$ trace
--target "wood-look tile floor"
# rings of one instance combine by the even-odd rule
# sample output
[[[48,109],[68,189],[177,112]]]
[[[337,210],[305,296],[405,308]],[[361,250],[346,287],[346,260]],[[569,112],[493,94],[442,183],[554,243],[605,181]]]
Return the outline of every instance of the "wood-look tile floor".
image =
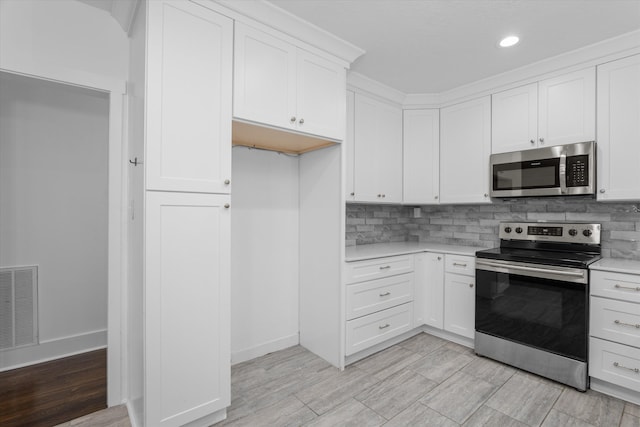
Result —
[[[227,420],[215,426],[443,426],[505,426],[640,427],[640,407],[590,390],[585,393],[476,355],[471,349],[422,333],[349,366],[342,372],[298,345],[232,367],[232,402]]]
[[[291,347],[232,367],[232,403],[228,411],[228,418],[215,427],[304,426],[452,426],[524,427],[528,426],[561,427],[640,427],[640,407],[590,390],[585,393],[476,355],[472,350],[427,334],[422,333],[350,366],[341,372],[300,346]],[[64,426],[76,426],[73,422]]]

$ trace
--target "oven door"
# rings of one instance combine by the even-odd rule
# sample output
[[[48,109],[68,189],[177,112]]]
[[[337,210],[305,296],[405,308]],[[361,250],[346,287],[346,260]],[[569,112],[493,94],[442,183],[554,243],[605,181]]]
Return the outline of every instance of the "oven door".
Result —
[[[483,259],[476,259],[476,303],[475,326],[477,331],[581,361],[587,361],[588,301],[588,270],[548,266],[544,265]]]

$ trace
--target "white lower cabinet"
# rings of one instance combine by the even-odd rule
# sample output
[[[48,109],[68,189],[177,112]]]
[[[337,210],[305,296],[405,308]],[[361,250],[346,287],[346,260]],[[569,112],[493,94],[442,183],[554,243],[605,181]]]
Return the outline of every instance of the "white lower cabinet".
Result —
[[[640,402],[640,274],[630,274],[606,271],[591,271],[590,324],[589,357],[589,375],[593,378],[611,385],[627,390],[622,397]],[[598,390],[606,392],[609,390]]]
[[[147,414],[146,426],[180,426],[213,414],[230,405],[230,213],[228,207],[230,196],[224,195],[166,192],[147,192],[146,200],[145,307],[145,382]]]
[[[592,337],[590,340],[589,365],[589,374],[590,376],[631,390],[640,393],[640,349]]]
[[[416,285],[415,289],[414,320],[416,325],[425,324],[443,330],[444,291],[444,255],[440,253],[430,253],[426,252],[415,255],[415,271]]]
[[[424,325],[449,333],[463,338],[473,340],[475,333],[475,258],[471,256],[447,254],[432,252],[422,252],[413,254],[371,259],[347,263],[345,267],[345,355],[350,356]]]
[[[444,281],[444,330],[472,339],[474,338],[475,330],[475,277],[458,274],[446,273]]]
[[[414,273],[414,255],[405,255],[365,260],[347,263],[345,267],[345,294],[346,316],[345,334],[346,340],[345,355],[349,356],[413,329]]]
[[[475,334],[475,258],[470,256],[452,255],[448,254],[445,258],[444,301],[444,328],[445,330],[467,338],[473,339]]]
[[[413,303],[407,303],[402,305],[348,321],[346,327],[346,356],[351,355],[408,331],[412,329],[412,313]]]
[[[413,301],[413,297],[414,277],[413,273],[409,273],[400,275],[351,285],[347,287],[346,304],[347,309],[346,318],[349,320],[369,314],[401,304]]]

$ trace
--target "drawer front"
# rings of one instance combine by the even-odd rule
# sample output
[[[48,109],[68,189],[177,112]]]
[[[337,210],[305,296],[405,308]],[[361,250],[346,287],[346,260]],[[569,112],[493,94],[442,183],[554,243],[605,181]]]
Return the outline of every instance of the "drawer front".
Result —
[[[591,271],[591,295],[617,299],[632,302],[640,303],[640,276],[620,273],[616,273],[601,271]]]
[[[589,366],[589,375],[596,378],[639,392],[640,392],[640,349],[595,338],[590,338]]]
[[[595,337],[613,341],[640,348],[640,304],[618,301],[596,297],[591,297],[590,327],[591,335]]]
[[[407,255],[405,256],[400,256],[383,258],[347,263],[345,270],[345,279],[347,284],[382,278],[405,273],[413,272],[414,268],[414,255]]]
[[[347,309],[346,318],[349,320],[379,311],[402,304],[413,301],[414,277],[414,273],[404,274],[346,286],[346,305]]]
[[[447,254],[445,257],[445,271],[447,272],[466,275],[471,276],[475,276],[475,257],[465,256],[451,255]]]
[[[346,321],[346,355],[351,355],[408,331],[412,329],[412,313],[413,303],[409,303],[395,307],[350,321]]]

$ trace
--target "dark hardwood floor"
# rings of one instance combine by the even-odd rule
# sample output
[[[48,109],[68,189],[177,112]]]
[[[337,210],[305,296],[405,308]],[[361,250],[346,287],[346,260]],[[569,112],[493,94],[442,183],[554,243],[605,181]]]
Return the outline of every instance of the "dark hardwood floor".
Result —
[[[0,426],[5,427],[23,426],[36,427],[50,427],[99,410],[106,408],[106,349],[89,352],[53,361],[0,373]]]

